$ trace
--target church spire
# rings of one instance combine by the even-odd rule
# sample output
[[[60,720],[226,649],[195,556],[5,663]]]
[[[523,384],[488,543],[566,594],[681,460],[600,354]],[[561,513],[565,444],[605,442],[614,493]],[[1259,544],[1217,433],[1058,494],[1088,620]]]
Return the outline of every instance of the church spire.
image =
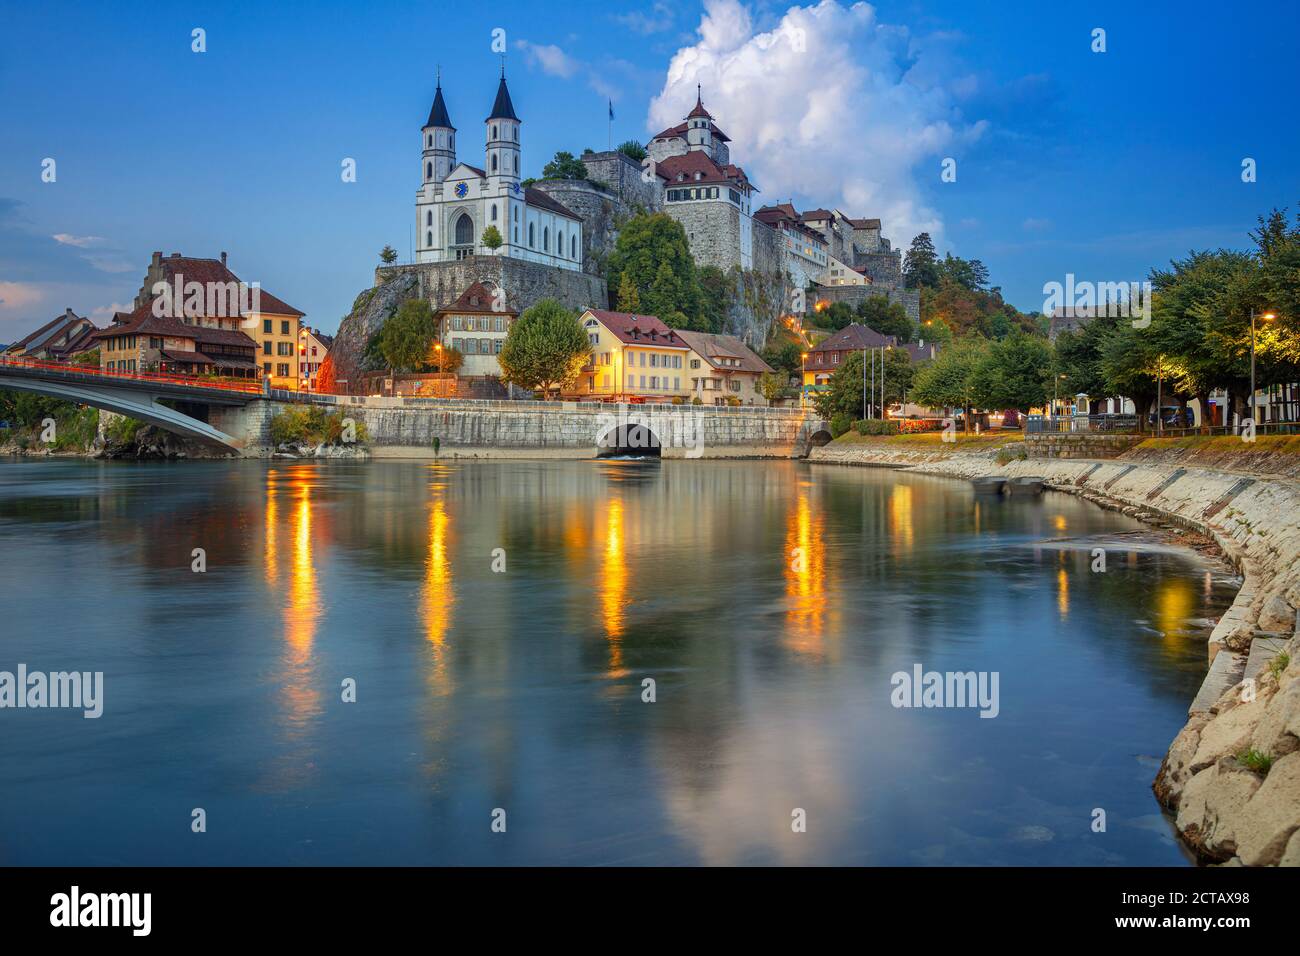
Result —
[[[431,127],[455,129],[450,120],[443,96],[440,83],[440,67],[437,76],[435,96],[425,128]]]
[[[491,113],[487,120],[502,120],[500,119],[520,121],[515,113],[506,82],[504,62],[504,57],[502,62],[500,82]]]

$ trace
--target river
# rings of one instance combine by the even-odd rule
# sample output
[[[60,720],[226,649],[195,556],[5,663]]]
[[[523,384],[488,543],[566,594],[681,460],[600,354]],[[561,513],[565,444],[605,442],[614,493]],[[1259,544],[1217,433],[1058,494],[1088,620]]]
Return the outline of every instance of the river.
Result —
[[[1209,623],[1229,605],[1238,582],[1191,553],[1163,546],[1136,522],[1059,492],[1034,499],[978,499],[964,482],[883,470],[765,461],[112,462],[13,460],[0,462],[0,670],[103,672],[103,716],[53,709],[0,709],[0,864],[1188,864],[1148,787],[1204,673]],[[893,707],[893,674],[925,670],[998,674],[997,716],[986,719],[973,707]]]

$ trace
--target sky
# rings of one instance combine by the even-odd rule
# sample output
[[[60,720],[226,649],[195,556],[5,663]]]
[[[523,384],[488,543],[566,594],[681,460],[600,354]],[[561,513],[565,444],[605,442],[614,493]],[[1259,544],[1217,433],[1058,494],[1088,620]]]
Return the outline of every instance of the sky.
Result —
[[[851,217],[878,217],[896,248],[928,230],[940,251],[982,260],[1007,299],[1024,311],[1042,310],[1048,281],[1133,282],[1195,248],[1248,248],[1257,216],[1275,207],[1300,207],[1300,126],[1296,116],[1294,71],[1300,4],[975,2],[817,3],[568,0],[562,3],[10,3],[0,10],[0,342],[12,341],[70,307],[103,325],[138,293],[152,251],[214,257],[226,250],[232,270],[307,313],[307,323],[331,333],[366,287],[385,243],[410,258],[421,139],[439,67],[462,161],[482,165],[482,122],[490,110],[502,61],[492,44],[504,37],[507,78],[522,126],[523,175],[536,176],[557,150],[606,149],[613,103],[612,141],[641,140],[685,117],[701,84],[705,102],[764,201],[840,209]],[[203,30],[205,52],[193,51],[195,29]],[[355,161],[355,182],[341,176],[348,159]],[[1254,182],[1242,181],[1246,160],[1253,160]]]

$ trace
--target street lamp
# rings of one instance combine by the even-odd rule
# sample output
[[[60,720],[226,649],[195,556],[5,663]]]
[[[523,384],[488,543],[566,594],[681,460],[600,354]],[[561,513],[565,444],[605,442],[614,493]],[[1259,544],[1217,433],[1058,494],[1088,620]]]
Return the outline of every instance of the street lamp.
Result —
[[[442,342],[436,342],[435,349],[438,358],[439,378],[439,391],[444,391],[443,368],[443,362],[444,352]],[[445,395],[440,397],[446,397]]]
[[[1250,388],[1250,419],[1253,425],[1257,425],[1256,418],[1256,336],[1255,311],[1252,306],[1250,313],[1251,343]],[[1274,313],[1269,312],[1260,317],[1263,322],[1272,322],[1276,317]]]
[[[802,380],[806,374],[806,369],[809,353],[805,351],[801,353],[800,396],[800,408],[806,407],[806,383]]]

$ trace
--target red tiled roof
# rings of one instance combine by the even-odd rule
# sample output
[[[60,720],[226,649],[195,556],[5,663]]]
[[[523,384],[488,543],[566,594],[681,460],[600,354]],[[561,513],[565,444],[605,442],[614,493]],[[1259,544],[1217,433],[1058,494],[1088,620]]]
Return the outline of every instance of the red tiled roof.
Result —
[[[678,138],[685,139],[686,133],[688,129],[688,124],[684,122],[673,127],[667,128],[652,138],[654,140]],[[724,142],[731,142],[730,138],[721,130],[717,126],[711,122],[709,128],[714,138]]]
[[[814,209],[803,213],[800,217],[801,221],[807,222],[812,221],[816,221],[829,220],[833,218],[833,214],[829,210],[823,209]]]
[[[595,309],[587,309],[583,314],[595,317],[621,341],[625,344],[685,349],[689,347],[678,332],[672,329],[655,316],[617,312]]]
[[[160,263],[165,280],[171,283],[179,275],[187,282],[230,284],[242,282],[220,259],[194,258],[174,255],[160,259]],[[305,314],[289,305],[263,288],[258,287],[258,313],[301,317]],[[142,290],[147,294],[152,294],[152,290]]]
[[[480,282],[476,281],[453,303],[439,310],[439,313],[463,313],[517,315],[516,311],[507,308],[498,313],[492,306],[495,299],[495,292]]]
[[[693,350],[699,354],[714,367],[726,371],[746,371],[760,374],[775,371],[736,336],[681,330],[678,334]],[[714,361],[720,357],[740,359],[740,366],[730,366]]]
[[[174,350],[161,350],[161,354],[166,360],[175,362],[191,364],[211,364],[213,360],[201,353],[196,351]]]
[[[849,221],[855,228],[864,229],[877,229],[881,228],[881,220],[878,218],[872,218],[870,219],[850,219]]]
[[[92,338],[103,339],[123,335],[149,335],[192,339],[199,343],[221,344],[254,349],[256,345],[253,339],[242,331],[213,328],[189,324],[177,318],[154,316],[152,309],[153,304],[151,300],[130,313],[116,313],[110,326],[93,333]]]
[[[656,174],[665,180],[669,186],[679,183],[683,185],[694,183],[722,183],[730,185],[747,186],[748,181],[743,169],[730,164],[724,169],[712,161],[703,151],[694,150],[682,155],[669,157],[657,163],[655,167]],[[700,179],[695,178],[698,172]]]
[[[896,338],[892,336],[884,336],[867,327],[857,323],[852,323],[829,337],[808,352],[810,354],[820,352],[849,351],[896,345]]]

